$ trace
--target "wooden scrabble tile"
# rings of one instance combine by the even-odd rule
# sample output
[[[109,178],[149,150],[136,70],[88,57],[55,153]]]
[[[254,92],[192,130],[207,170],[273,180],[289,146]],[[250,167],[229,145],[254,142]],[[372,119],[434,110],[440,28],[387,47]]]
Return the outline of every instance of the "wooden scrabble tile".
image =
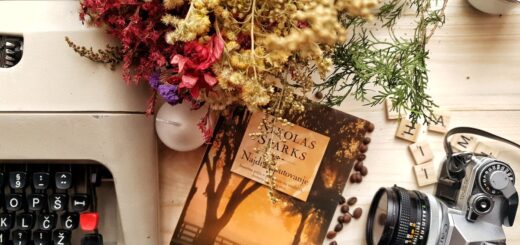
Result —
[[[430,146],[426,141],[422,141],[414,144],[409,145],[409,149],[413,157],[416,164],[420,164],[433,160],[433,153],[430,147]]]
[[[458,151],[469,152],[473,152],[475,149],[478,142],[477,143],[477,138],[471,135],[463,134],[457,134],[452,137],[452,138],[450,142],[451,145],[454,150]]]
[[[438,179],[437,173],[436,173],[433,162],[432,163],[431,161],[426,163],[418,165],[413,166],[416,178],[417,183],[420,187],[436,183]]]
[[[402,139],[413,142],[417,142],[416,141],[419,135],[421,127],[421,125],[417,123],[415,125],[411,123],[412,122],[404,118],[402,118],[399,123],[397,131],[395,136]]]
[[[438,112],[433,114],[433,119],[429,126],[428,125],[428,130],[433,132],[442,133],[442,134],[447,133],[450,120],[450,116],[445,112]]]
[[[478,143],[476,147],[474,152],[476,153],[480,153],[485,154],[492,156],[496,158],[499,155],[500,151],[484,143],[480,142],[481,143]]]
[[[407,115],[406,114],[405,112],[398,113],[397,110],[392,110],[392,106],[393,106],[391,99],[387,99],[385,100],[385,104],[387,119],[391,120],[395,120],[401,118],[402,118]]]

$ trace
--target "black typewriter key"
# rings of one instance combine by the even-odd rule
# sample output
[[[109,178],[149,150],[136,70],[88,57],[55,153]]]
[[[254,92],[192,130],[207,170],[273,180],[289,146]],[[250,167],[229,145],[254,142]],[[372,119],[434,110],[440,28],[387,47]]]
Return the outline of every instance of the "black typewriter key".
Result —
[[[13,172],[9,172],[9,185],[11,188],[16,190],[23,189],[26,187],[27,179],[27,173],[25,172],[19,171],[15,171]]]
[[[85,194],[74,194],[71,199],[73,212],[74,211],[77,212],[83,212],[87,210],[89,208],[90,202],[89,196]]]
[[[67,208],[68,198],[67,194],[52,194],[50,195],[49,196],[49,207],[51,211],[62,211],[66,209]]]
[[[72,174],[69,172],[56,172],[55,175],[55,184],[57,189],[61,189],[65,190],[70,188],[72,185]]]
[[[30,231],[26,230],[14,230],[12,234],[13,245],[24,245],[29,244],[30,238]]]
[[[28,209],[31,211],[38,211],[42,210],[45,206],[46,200],[45,195],[41,194],[31,194],[27,196]]]
[[[14,215],[9,213],[0,213],[0,231],[8,231],[13,228],[14,222]]]
[[[9,211],[17,211],[21,209],[23,204],[23,198],[21,194],[7,194],[5,197],[5,208]]]
[[[4,186],[5,180],[5,176],[3,172],[0,172],[0,188],[3,188]]]
[[[71,243],[71,232],[67,230],[59,229],[57,230],[55,230],[53,234],[53,239],[54,245],[70,245]]]
[[[40,214],[38,217],[37,223],[38,228],[44,231],[49,231],[55,228],[56,228],[57,220],[57,215],[53,213],[49,213],[45,214]]]
[[[69,230],[73,230],[77,228],[79,224],[79,217],[78,213],[73,213],[69,212],[61,215],[61,224],[64,229]]]
[[[50,174],[45,172],[35,172],[37,173],[33,173],[33,187],[36,189],[40,190],[44,190],[48,188],[49,186]]]
[[[49,231],[37,230],[33,232],[33,241],[34,245],[50,245],[51,243],[51,232]]]
[[[22,213],[16,215],[16,225],[18,229],[23,230],[30,230],[33,228],[34,224],[34,214],[30,213]]]
[[[9,240],[9,237],[10,231],[0,231],[0,245],[4,245],[8,244]]]
[[[101,234],[87,234],[82,238],[81,243],[81,245],[103,245],[103,238]]]

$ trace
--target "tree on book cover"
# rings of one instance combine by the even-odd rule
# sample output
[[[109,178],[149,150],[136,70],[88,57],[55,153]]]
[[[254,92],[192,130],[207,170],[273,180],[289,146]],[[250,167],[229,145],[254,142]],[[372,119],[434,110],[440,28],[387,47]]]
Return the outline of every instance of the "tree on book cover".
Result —
[[[220,119],[211,144],[208,148],[173,236],[171,244],[317,244],[323,241],[343,190],[358,153],[358,147],[365,135],[369,122],[325,106],[310,102],[303,113],[286,115],[285,118],[297,125],[330,138],[307,200],[303,201],[280,192],[280,201],[273,205],[268,197],[269,188],[254,181],[232,172],[231,169],[243,137],[250,137],[244,134],[252,114],[241,108],[237,109],[231,117]]]

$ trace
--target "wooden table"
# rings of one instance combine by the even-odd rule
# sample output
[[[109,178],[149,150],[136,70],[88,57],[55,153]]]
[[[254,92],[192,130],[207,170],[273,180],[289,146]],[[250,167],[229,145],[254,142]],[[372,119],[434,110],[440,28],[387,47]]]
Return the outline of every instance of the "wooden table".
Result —
[[[429,62],[430,74],[430,93],[441,108],[450,111],[451,117],[450,127],[461,126],[472,126],[487,130],[520,143],[520,10],[501,17],[485,15],[475,10],[464,0],[450,0],[447,10],[447,21],[444,27],[437,32],[430,42],[431,58]],[[373,195],[379,187],[396,184],[406,188],[417,189],[412,168],[413,161],[407,149],[408,143],[394,137],[398,122],[386,120],[383,106],[365,107],[360,103],[349,99],[338,109],[374,122],[376,127],[365,164],[369,167],[369,174],[361,184],[348,184],[344,192],[344,196],[358,196],[359,204],[365,211],[361,219],[346,226],[336,239],[341,244],[365,244],[364,237],[366,214]],[[162,146],[160,152],[161,216],[161,233],[163,244],[168,244],[177,223],[190,187],[200,163],[204,149],[200,149],[186,153],[175,152]],[[431,133],[421,135],[421,139],[428,140],[435,154],[434,163],[438,169],[444,157],[441,140],[443,135]],[[511,164],[517,174],[520,175],[520,151],[504,145],[499,145],[501,152],[499,158]],[[506,229],[509,244],[520,244],[520,223],[515,227]],[[433,185],[419,190],[433,192]],[[516,217],[520,221],[520,211]]]

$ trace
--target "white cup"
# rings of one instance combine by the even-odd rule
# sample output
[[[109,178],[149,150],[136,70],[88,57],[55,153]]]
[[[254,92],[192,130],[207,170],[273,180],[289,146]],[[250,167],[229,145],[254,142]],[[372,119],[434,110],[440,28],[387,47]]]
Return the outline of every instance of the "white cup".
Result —
[[[485,13],[498,15],[500,14],[504,14],[519,6],[520,6],[520,0],[468,0],[471,5],[477,9]]]

